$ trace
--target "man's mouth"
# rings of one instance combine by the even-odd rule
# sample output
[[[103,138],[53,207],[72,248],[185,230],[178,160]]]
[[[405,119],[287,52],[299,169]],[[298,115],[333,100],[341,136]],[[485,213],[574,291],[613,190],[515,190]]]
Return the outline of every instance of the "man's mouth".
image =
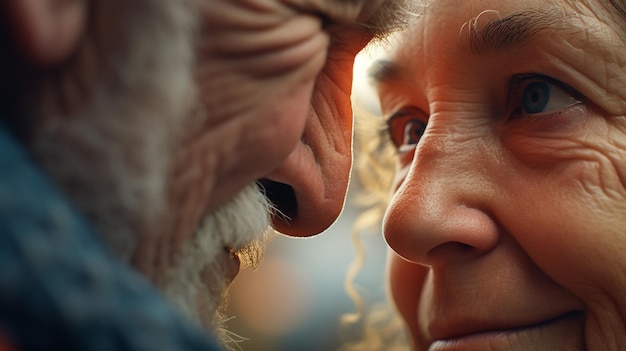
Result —
[[[225,246],[223,249],[223,253],[220,257],[221,263],[224,270],[224,275],[226,279],[228,285],[233,281],[238,274],[240,269],[240,260],[235,250],[230,246]]]

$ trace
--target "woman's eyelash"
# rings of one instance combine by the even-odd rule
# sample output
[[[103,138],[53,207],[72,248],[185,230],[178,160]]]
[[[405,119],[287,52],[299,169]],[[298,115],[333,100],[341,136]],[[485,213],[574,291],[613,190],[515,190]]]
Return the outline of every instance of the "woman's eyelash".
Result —
[[[517,74],[511,77],[508,82],[507,85],[507,89],[510,93],[511,92],[518,90],[524,83],[530,80],[541,79],[542,77],[541,75],[532,73],[524,73],[522,74]]]
[[[508,119],[523,118],[528,118],[532,116],[538,117],[542,117],[551,112],[559,110],[569,106],[554,106],[563,103],[564,97],[571,96],[572,105],[579,104],[583,102],[581,94],[568,85],[552,77],[537,73],[521,73],[512,76],[508,81],[506,85],[508,96],[507,106],[509,106],[510,115]],[[398,139],[397,134],[392,123],[396,118],[404,118],[404,116],[418,115],[423,118],[424,113],[419,109],[411,107],[396,111],[386,118],[382,118],[376,122],[378,134],[383,147],[391,146],[400,151],[404,141]],[[532,111],[525,112],[527,105],[521,106],[519,100],[527,91],[521,92],[529,87],[536,88],[533,84],[543,84],[551,86],[559,92],[554,94],[549,89],[546,93],[537,95],[536,99],[545,98],[547,93],[547,99],[557,100],[554,102],[546,103],[540,107],[542,109],[547,108],[547,112],[540,111],[536,112]],[[408,122],[402,119],[398,123]],[[536,101],[529,101],[533,103]]]
[[[534,73],[523,73],[521,74],[517,74],[511,77],[508,82],[507,87],[509,92],[513,92],[519,90],[522,86],[530,81],[542,81],[551,84],[560,88],[564,90],[573,95],[579,95],[575,90],[566,84],[554,78],[542,74]]]
[[[523,118],[531,118],[544,117],[558,112],[568,107],[580,104],[584,101],[582,95],[570,86],[556,79],[542,74],[532,73],[524,73],[515,75],[509,79],[507,86],[508,88],[508,96],[506,104],[508,110],[509,110],[507,119],[512,120]]]

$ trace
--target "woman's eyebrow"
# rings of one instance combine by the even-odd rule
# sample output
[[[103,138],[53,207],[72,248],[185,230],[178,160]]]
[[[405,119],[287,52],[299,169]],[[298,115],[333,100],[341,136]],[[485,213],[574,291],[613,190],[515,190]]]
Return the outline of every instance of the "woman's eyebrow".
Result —
[[[464,24],[460,33],[468,33],[466,42],[460,44],[467,45],[469,50],[477,54],[482,54],[524,44],[543,31],[566,31],[570,33],[578,33],[586,31],[567,20],[566,14],[561,10],[545,11],[523,11],[514,13],[503,18],[498,18],[482,24],[478,23],[480,19],[488,14],[497,14],[491,11],[485,12]],[[404,68],[395,62],[387,60],[380,60],[373,63],[368,71],[368,75],[373,84],[391,82],[401,80],[406,72]]]
[[[373,84],[382,83],[400,80],[403,75],[404,69],[399,65],[395,62],[383,59],[374,62],[368,70],[368,76],[370,80]]]
[[[495,51],[513,46],[524,44],[540,32],[548,30],[550,31],[554,30],[575,29],[573,25],[567,21],[563,11],[554,10],[550,11],[524,11],[515,13],[502,18],[490,21],[485,24],[478,24],[479,17],[483,17],[486,14],[495,12],[485,12],[474,19],[465,23],[461,29],[461,39],[464,32],[468,32],[468,42],[470,50],[478,54],[482,54],[491,51]]]

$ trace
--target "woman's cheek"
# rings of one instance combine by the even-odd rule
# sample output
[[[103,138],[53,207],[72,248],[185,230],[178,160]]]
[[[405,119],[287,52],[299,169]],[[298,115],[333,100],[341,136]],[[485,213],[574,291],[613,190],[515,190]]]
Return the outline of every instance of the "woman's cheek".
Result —
[[[387,272],[391,297],[395,305],[396,309],[401,315],[411,336],[415,339],[420,334],[418,323],[418,306],[424,282],[428,272],[426,267],[408,262],[391,250],[388,250],[388,270]],[[414,343],[419,343],[419,340],[414,340]]]

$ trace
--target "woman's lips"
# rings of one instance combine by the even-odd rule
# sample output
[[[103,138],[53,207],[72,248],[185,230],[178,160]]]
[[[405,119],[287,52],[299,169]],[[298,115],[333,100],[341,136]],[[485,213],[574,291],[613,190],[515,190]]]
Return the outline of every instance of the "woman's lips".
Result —
[[[567,351],[584,349],[584,316],[582,312],[572,311],[551,319],[529,325],[523,325],[516,327],[487,327],[485,323],[467,323],[462,329],[446,331],[447,335],[436,339],[429,347],[429,351],[458,351],[507,350],[513,351],[532,350],[536,351],[551,350]]]

